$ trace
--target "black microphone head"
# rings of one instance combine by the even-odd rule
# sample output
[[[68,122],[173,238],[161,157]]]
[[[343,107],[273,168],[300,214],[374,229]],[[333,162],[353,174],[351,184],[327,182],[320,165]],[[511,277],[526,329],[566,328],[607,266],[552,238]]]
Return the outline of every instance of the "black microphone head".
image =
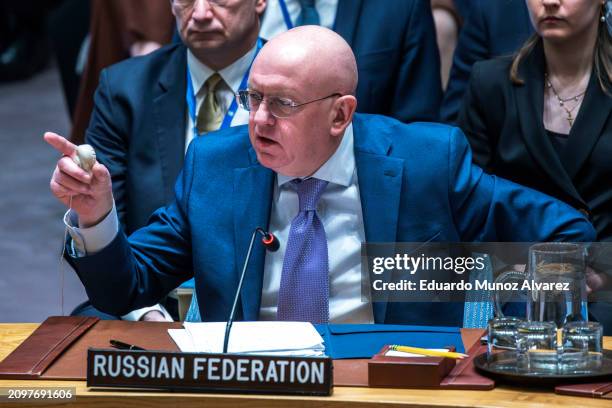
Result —
[[[280,244],[278,240],[272,233],[266,232],[262,238],[262,242],[268,251],[273,252],[277,251],[279,248]]]

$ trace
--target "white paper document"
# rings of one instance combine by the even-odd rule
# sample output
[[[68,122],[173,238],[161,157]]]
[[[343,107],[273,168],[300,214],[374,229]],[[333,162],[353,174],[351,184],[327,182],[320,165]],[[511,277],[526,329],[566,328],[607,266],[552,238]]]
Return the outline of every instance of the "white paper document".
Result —
[[[323,339],[311,323],[303,322],[286,322],[258,321],[256,322],[234,322],[231,330],[228,348],[228,352],[233,353],[277,355],[278,356],[324,356],[324,348]],[[222,353],[226,322],[202,323],[192,323],[184,322],[185,329],[171,329],[167,331],[182,352],[199,352]]]

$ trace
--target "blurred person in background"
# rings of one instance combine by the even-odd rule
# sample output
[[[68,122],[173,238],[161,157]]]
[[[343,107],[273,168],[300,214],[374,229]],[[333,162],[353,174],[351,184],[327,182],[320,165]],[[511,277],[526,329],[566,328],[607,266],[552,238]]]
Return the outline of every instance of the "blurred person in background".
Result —
[[[295,26],[308,25],[318,25],[331,29],[343,37],[351,47],[356,56],[359,76],[357,95],[359,102],[357,112],[383,114],[404,122],[423,121],[437,121],[442,95],[440,73],[440,60],[436,39],[436,34],[429,1],[419,0],[269,0],[262,22],[260,37],[269,39]]]
[[[454,0],[431,0],[432,13],[435,25],[437,42],[440,54],[442,87],[445,89],[447,84],[454,51],[457,44],[457,39],[463,20]]]
[[[469,0],[455,1],[455,3],[463,19],[464,23],[461,29],[453,57],[452,65],[442,104],[440,115],[440,120],[445,123],[455,124],[457,119],[462,100],[466,90],[472,67],[475,62],[500,56],[514,54],[533,32],[526,5],[524,0],[505,0],[501,1],[481,0]]]
[[[91,15],[89,35],[83,47],[84,58],[78,96],[73,115],[73,126],[70,139],[79,144],[83,142],[94,104],[93,98],[102,69],[127,58],[145,55],[171,42],[174,31],[174,20],[171,10],[171,3],[167,0],[91,0]]]
[[[10,0],[0,0],[0,82],[7,82],[29,78],[46,67],[50,58],[50,47],[45,28],[49,12],[61,1],[57,0],[41,0],[34,2]]]

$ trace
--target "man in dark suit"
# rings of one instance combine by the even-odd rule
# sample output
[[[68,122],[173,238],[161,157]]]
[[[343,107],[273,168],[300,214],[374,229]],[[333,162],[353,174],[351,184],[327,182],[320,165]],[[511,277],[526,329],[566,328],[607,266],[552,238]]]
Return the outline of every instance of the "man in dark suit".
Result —
[[[269,0],[262,22],[261,37],[268,39],[297,25],[316,24],[332,29],[339,34],[348,42],[356,56],[359,75],[359,83],[357,88],[358,112],[380,114],[392,117],[404,122],[425,121],[437,121],[442,95],[439,55],[436,40],[436,34],[429,1],[413,0],[321,0],[315,1],[291,0]]]
[[[55,195],[78,214],[78,228],[71,226],[70,258],[96,307],[115,314],[154,303],[169,290],[194,275],[202,320],[217,321],[227,319],[251,233],[256,226],[265,226],[280,239],[280,251],[266,255],[261,247],[255,248],[245,280],[240,315],[244,320],[303,320],[316,322],[401,323],[461,325],[463,310],[452,304],[424,303],[409,307],[401,303],[361,301],[360,242],[483,241],[590,240],[595,236],[592,226],[576,210],[544,195],[487,174],[472,164],[468,144],[459,129],[433,124],[404,124],[388,117],[354,114],[356,107],[357,68],[352,50],[340,36],[322,27],[299,27],[268,42],[254,61],[247,90],[240,92],[241,104],[250,111],[249,126],[227,129],[192,143],[176,187],[176,200],[154,214],[149,225],[127,237],[118,229],[108,170],[97,163],[90,174],[83,171],[67,156],[59,160],[50,185]],[[65,155],[73,155],[75,146],[59,136],[47,132],[44,139]]]
[[[514,53],[527,39],[534,32],[524,0],[503,0],[499,1],[481,0],[473,0],[470,4],[466,20],[461,30],[454,56],[448,84],[443,98],[440,115],[440,120],[445,123],[456,123],[458,115],[470,76],[472,66],[475,62],[492,58],[502,55]]]
[[[197,135],[226,126],[246,124],[248,120],[248,112],[238,108],[234,95],[246,80],[250,66],[258,48],[259,18],[265,8],[265,0],[233,0],[222,3],[185,0],[174,0],[171,6],[183,44],[167,46],[145,57],[129,59],[102,71],[91,121],[84,140],[95,148],[99,161],[107,167],[111,174],[114,198],[121,225],[128,234],[143,226],[154,211],[172,200],[175,181],[182,166],[187,145]],[[128,317],[137,320],[146,312],[145,318],[159,314],[142,310]],[[218,77],[213,90],[210,82]]]

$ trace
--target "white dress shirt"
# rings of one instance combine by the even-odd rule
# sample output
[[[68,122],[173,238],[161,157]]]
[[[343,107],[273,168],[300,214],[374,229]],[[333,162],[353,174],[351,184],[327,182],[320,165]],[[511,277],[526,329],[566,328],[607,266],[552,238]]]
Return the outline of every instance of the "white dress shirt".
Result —
[[[361,206],[353,146],[353,132],[351,124],[347,129],[340,145],[336,151],[330,158],[312,177],[330,182],[317,203],[317,213],[325,229],[328,247],[329,283],[329,311],[330,323],[372,323],[374,319],[371,302],[361,302],[361,243],[365,241],[363,214]],[[259,320],[276,320],[278,299],[284,257],[291,223],[299,211],[299,202],[297,192],[290,182],[292,178],[278,174],[274,192],[269,229],[279,240],[280,248],[275,252],[266,252],[261,303]]]
[[[339,147],[326,163],[312,176],[329,182],[318,203],[317,212],[326,232],[328,244],[328,257],[330,290],[329,295],[330,323],[370,323],[374,321],[371,301],[362,301],[361,292],[361,262],[360,255],[361,243],[366,242],[353,145],[352,123],[347,129]],[[264,320],[276,320],[277,302],[285,250],[291,222],[298,212],[299,204],[297,194],[289,182],[292,178],[278,174],[272,204],[269,230],[278,237],[280,244],[278,252],[266,253],[259,319]],[[112,211],[98,224],[89,228],[76,228],[70,212],[65,216],[65,222],[73,239],[73,247],[77,255],[94,254],[110,244],[118,232],[117,212],[113,205]]]
[[[263,18],[262,24],[260,30],[260,37],[268,40],[279,34],[289,30],[284,19],[279,0],[269,0]],[[338,0],[316,0],[315,5],[320,17],[320,25],[333,30],[337,12]],[[292,23],[295,24],[301,12],[301,8],[299,0],[284,0],[291,18]]]

